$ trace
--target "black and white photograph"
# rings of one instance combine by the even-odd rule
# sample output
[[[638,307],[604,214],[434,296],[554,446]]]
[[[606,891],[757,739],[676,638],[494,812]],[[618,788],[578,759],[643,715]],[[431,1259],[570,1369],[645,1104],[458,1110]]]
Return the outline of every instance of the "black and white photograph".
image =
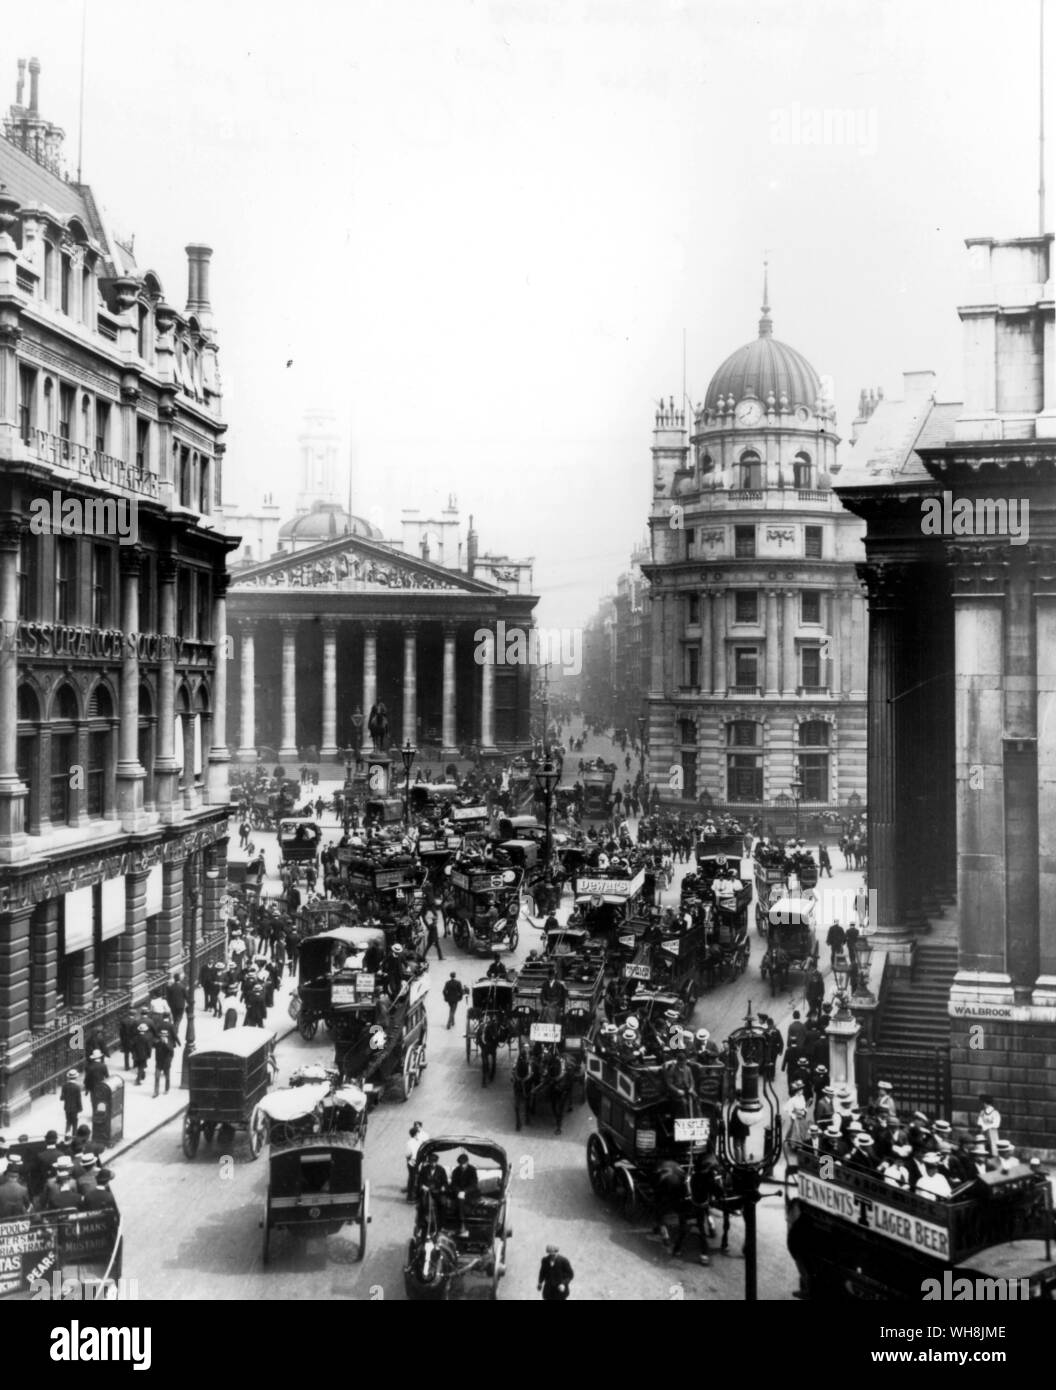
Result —
[[[326,1329],[333,1302],[715,1302],[736,1338],[836,1324],[852,1375],[907,1363],[1016,1363],[1046,1302],[1056,1299],[1056,339],[1053,284],[1052,0],[181,0],[40,0],[5,13],[0,54],[0,1302],[52,1306],[34,1356],[160,1370],[235,1304],[295,1300]]]

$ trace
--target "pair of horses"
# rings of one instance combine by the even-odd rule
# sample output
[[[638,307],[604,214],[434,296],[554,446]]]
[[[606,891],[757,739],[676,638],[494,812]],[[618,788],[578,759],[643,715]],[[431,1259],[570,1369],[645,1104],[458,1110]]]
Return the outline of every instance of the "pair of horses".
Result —
[[[714,1153],[696,1156],[689,1166],[685,1167],[674,1159],[664,1159],[658,1164],[648,1187],[643,1189],[643,1198],[657,1224],[654,1228],[666,1243],[671,1239],[667,1218],[673,1214],[677,1219],[678,1225],[670,1250],[672,1256],[679,1255],[691,1224],[696,1230],[700,1243],[699,1263],[705,1266],[710,1264],[708,1237],[715,1234],[711,1213],[712,1208],[721,1210],[723,1217],[721,1251],[727,1251],[731,1211],[738,1205],[727,1193],[723,1171]]]
[[[512,1073],[512,1090],[517,1131],[530,1124],[539,1103],[544,1100],[549,1106],[555,1125],[555,1134],[561,1134],[563,1117],[572,1107],[572,1093],[577,1074],[576,1065],[568,1055],[556,1050],[550,1052],[544,1056],[531,1056],[523,1050],[519,1054]]]

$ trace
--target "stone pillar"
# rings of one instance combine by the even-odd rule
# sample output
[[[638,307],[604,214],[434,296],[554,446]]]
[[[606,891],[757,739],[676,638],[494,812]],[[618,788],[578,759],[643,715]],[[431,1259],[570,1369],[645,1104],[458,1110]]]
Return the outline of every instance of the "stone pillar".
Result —
[[[402,745],[408,742],[417,747],[417,623],[408,622],[403,625],[403,690],[402,713]]]
[[[1035,611],[1035,645],[1037,672],[1037,757],[1039,849],[1038,894],[1039,974],[1035,985],[1033,1003],[1056,1007],[1056,548],[1031,546]]]
[[[443,632],[442,707],[442,740],[441,757],[445,758],[461,756],[457,741],[457,720],[456,655],[457,627],[445,625]]]
[[[712,634],[712,670],[713,694],[725,696],[727,689],[726,634],[727,630],[727,591],[722,588],[713,591]]]
[[[650,697],[657,700],[662,699],[664,693],[663,682],[665,631],[663,621],[663,606],[660,594],[655,594],[650,601]]]
[[[837,641],[837,653],[839,660],[839,691],[847,697],[853,688],[853,641],[851,595],[843,591],[838,591],[836,595],[838,610],[838,630],[833,634]]]
[[[909,963],[908,934],[903,921],[896,839],[899,761],[905,754],[897,738],[898,723],[896,697],[903,693],[904,677],[903,634],[909,583],[908,566],[879,561],[857,565],[857,572],[869,591],[869,686],[867,712],[867,783],[869,887],[876,891],[876,923],[869,923],[878,945],[893,952],[893,957]]]
[[[1023,563],[1008,566],[1004,615],[1004,645],[1003,678],[1004,866],[1006,913],[1006,957],[1017,1000],[1028,1003],[1039,971],[1039,862],[1036,633],[1032,567]],[[1016,552],[1010,547],[1001,553],[1007,561]]]
[[[700,612],[700,689],[703,696],[711,693],[713,679],[712,668],[712,611],[710,593],[705,589],[699,596]]]
[[[188,710],[184,715],[182,721],[183,747],[183,806],[186,811],[197,810],[201,804],[200,788],[197,784],[194,765],[195,731],[196,719],[200,718],[194,710]]]
[[[146,884],[148,872],[129,872],[126,876],[126,930],[115,942],[115,986],[120,989],[129,990],[134,999],[144,992],[146,985],[147,963],[146,906]]]
[[[254,623],[250,620],[242,620],[239,625],[241,652],[241,744],[237,754],[240,761],[254,763],[258,760],[255,740],[255,652]]]
[[[17,594],[17,567],[20,531],[17,516],[0,516],[0,863],[12,863],[27,857],[28,849],[24,823],[27,788],[20,781],[17,771],[17,694],[18,672],[17,636],[18,611]]]
[[[121,673],[119,745],[117,769],[117,803],[123,831],[136,833],[149,823],[143,807],[143,793],[146,774],[138,757],[139,689],[138,636],[140,629],[139,600],[139,580],[142,558],[137,549],[126,547],[121,549],[121,601],[122,627],[125,635]]]
[[[852,1104],[857,1104],[855,1053],[860,1026],[853,1016],[842,1017],[837,1012],[826,1030],[829,1042],[829,1080],[833,1087],[846,1086],[851,1090]]]
[[[176,598],[175,593],[177,566],[172,556],[161,556],[157,570],[159,589],[158,629],[161,639],[161,656],[158,679],[158,715],[156,757],[154,766],[155,798],[161,822],[169,824],[181,814],[177,793],[177,766],[174,752],[175,656],[173,644],[176,619]]]
[[[797,618],[796,607],[797,593],[794,589],[783,591],[782,640],[782,658],[781,691],[783,696],[795,696],[799,682],[796,661],[795,635],[797,628]]]
[[[30,926],[33,908],[27,907],[0,915],[0,1034],[6,1045],[2,1055],[4,1104],[0,1112],[0,1119],[6,1126],[19,1111],[28,1108],[29,1098],[20,1074],[31,1060],[30,1009]]]
[[[364,642],[363,657],[363,702],[362,707],[364,719],[364,744],[366,745],[369,735],[366,730],[366,723],[377,700],[377,623],[368,622],[363,625]]]
[[[207,768],[203,768],[203,781],[208,781],[208,804],[226,804],[229,800],[228,765],[230,761],[226,728],[228,659],[230,655],[227,631],[226,599],[229,577],[225,571],[213,574],[213,622],[214,664],[212,694],[211,745],[207,751],[203,746],[203,759],[207,759]]]
[[[49,1028],[55,1020],[57,1008],[58,934],[59,898],[50,898],[39,904],[31,922],[31,970],[30,1029],[43,1030]]]
[[[336,622],[329,620],[323,622],[323,676],[322,705],[322,741],[319,754],[322,760],[336,760],[338,756],[336,729],[337,686],[336,679]]]
[[[298,754],[296,736],[296,623],[282,623],[282,721],[281,744],[278,752],[279,760],[297,762]]]
[[[481,666],[481,718],[480,739],[482,752],[495,752],[494,735],[494,689],[495,655],[496,647],[494,634],[490,634]]]
[[[779,591],[768,588],[765,592],[765,695],[769,698],[777,698],[780,694],[780,648]]]
[[[178,967],[183,950],[184,880],[186,857],[163,863],[163,885],[162,908],[159,918],[156,945],[159,968],[170,971]]]

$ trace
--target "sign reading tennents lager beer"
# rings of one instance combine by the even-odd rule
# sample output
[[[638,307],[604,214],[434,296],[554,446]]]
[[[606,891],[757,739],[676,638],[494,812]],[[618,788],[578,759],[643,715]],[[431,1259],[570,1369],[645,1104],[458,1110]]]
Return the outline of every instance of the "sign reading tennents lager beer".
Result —
[[[593,895],[614,898],[630,899],[637,895],[644,887],[645,871],[641,870],[634,877],[629,879],[594,877],[580,877],[576,884],[577,896]]]
[[[886,1205],[862,1194],[812,1175],[800,1169],[798,1180],[799,1199],[807,1204],[856,1227],[862,1232],[892,1240],[942,1259],[949,1258],[949,1233],[945,1227],[922,1219],[912,1212]]]

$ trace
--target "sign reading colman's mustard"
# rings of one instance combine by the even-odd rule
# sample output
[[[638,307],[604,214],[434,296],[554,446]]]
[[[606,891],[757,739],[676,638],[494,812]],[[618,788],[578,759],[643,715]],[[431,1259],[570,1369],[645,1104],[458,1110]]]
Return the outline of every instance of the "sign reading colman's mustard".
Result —
[[[885,1205],[861,1194],[801,1171],[798,1176],[798,1191],[800,1200],[851,1224],[915,1249],[925,1251],[941,1259],[949,1257],[949,1233],[945,1227],[918,1218],[915,1214]]]

